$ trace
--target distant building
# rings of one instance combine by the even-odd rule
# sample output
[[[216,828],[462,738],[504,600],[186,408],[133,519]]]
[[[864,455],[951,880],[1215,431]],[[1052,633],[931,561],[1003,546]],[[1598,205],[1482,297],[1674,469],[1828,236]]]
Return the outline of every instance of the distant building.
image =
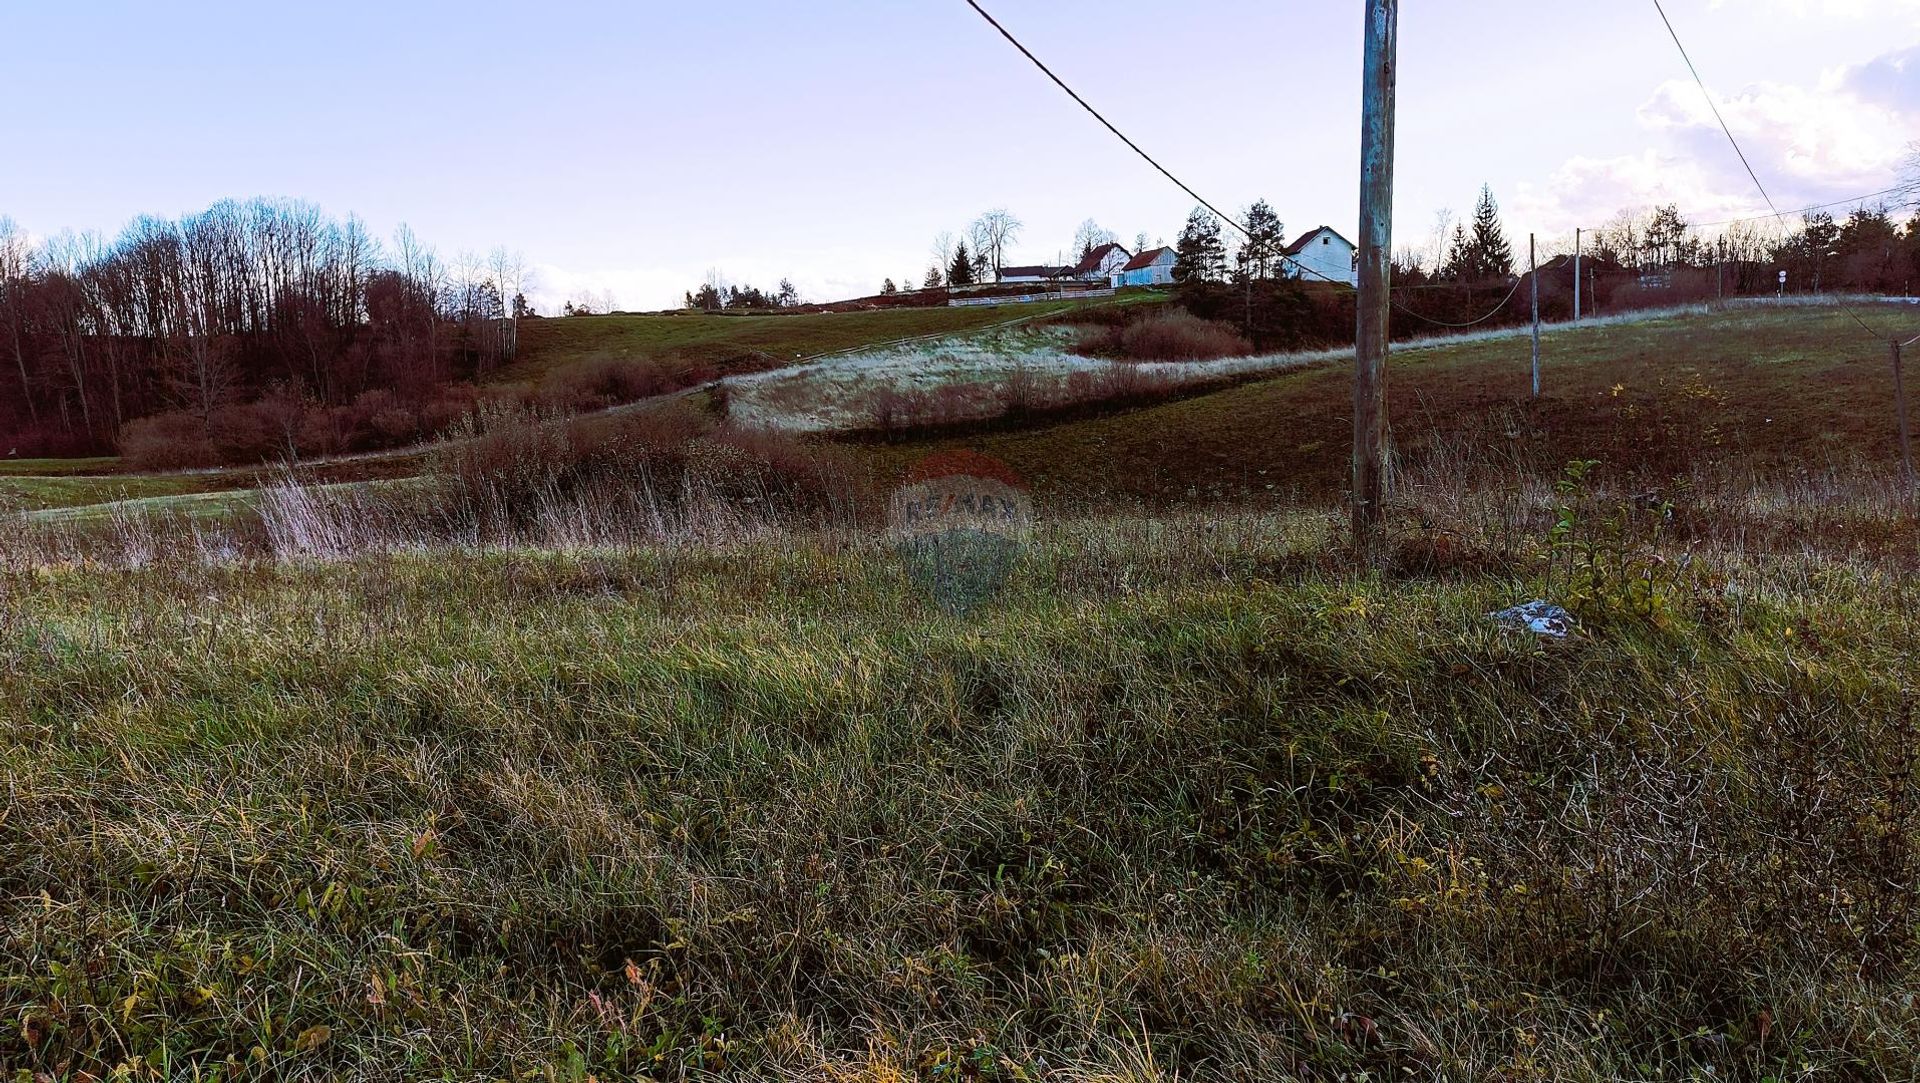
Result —
[[[1357,286],[1357,248],[1331,228],[1325,226],[1309,231],[1284,250],[1284,266],[1289,275],[1307,281],[1330,281]]]
[[[1172,248],[1162,247],[1140,253],[1124,263],[1112,278],[1114,286],[1146,286],[1167,285],[1173,282],[1173,267],[1176,261],[1176,253]]]
[[[1008,266],[1000,268],[997,277],[997,281],[1004,284],[1032,283],[1046,283],[1070,276],[1072,268],[1041,265],[1031,266]]]
[[[1131,255],[1124,247],[1116,243],[1107,243],[1093,248],[1068,272],[1070,276],[1081,281],[1107,283],[1130,261]]]

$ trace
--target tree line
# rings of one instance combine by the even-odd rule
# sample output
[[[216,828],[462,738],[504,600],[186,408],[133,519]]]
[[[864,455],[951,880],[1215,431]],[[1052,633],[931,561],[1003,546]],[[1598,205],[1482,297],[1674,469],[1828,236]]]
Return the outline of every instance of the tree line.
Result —
[[[328,419],[307,444],[336,446],[364,441],[377,413],[390,440],[412,438],[423,423],[418,408],[452,383],[481,375],[513,357],[518,318],[532,313],[524,297],[525,260],[505,249],[446,261],[404,227],[384,246],[356,218],[334,219],[310,203],[287,200],[224,201],[176,220],[140,217],[113,239],[67,233],[37,243],[9,219],[0,219],[0,355],[7,362],[9,393],[0,396],[0,449],[19,455],[111,452],[140,420],[164,416],[167,437],[211,446],[227,439],[258,443],[268,429],[296,450],[316,414]]]
[[[684,308],[712,312],[730,309],[751,309],[756,310],[794,308],[803,304],[797,288],[789,279],[782,278],[774,290],[764,291],[749,285],[732,285],[717,271],[710,271],[702,285],[695,290],[685,291]]]

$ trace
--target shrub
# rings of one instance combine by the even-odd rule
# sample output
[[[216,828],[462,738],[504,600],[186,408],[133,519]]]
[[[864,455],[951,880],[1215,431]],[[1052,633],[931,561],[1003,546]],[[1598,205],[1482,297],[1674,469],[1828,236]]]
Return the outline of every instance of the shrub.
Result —
[[[131,421],[122,432],[119,452],[133,468],[143,471],[173,470],[210,467],[221,463],[220,454],[208,437],[207,428],[200,418],[182,411],[173,411]]]
[[[679,404],[624,416],[581,419],[494,403],[472,414],[430,461],[442,526],[456,535],[477,540],[522,537],[528,529],[570,522],[589,535],[655,532],[696,517],[713,519],[718,508],[736,520],[786,520],[848,505],[849,473],[839,460],[788,436],[726,424],[710,432],[690,407]]]
[[[1078,349],[1084,354],[1136,361],[1202,361],[1250,354],[1253,348],[1250,342],[1225,323],[1201,319],[1182,309],[1156,313],[1122,326],[1090,329],[1083,334]]]
[[[639,400],[670,390],[659,367],[648,361],[619,358],[596,358],[549,372],[541,381],[539,395],[544,405],[552,409],[566,411],[582,411],[595,410]]]

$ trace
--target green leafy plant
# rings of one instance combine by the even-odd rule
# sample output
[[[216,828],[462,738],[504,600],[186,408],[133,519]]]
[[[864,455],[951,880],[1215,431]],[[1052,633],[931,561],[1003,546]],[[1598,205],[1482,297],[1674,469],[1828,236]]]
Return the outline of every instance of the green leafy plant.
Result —
[[[1578,458],[1568,463],[1556,483],[1555,520],[1545,539],[1545,592],[1586,622],[1632,621],[1669,629],[1675,616],[1674,601],[1679,587],[1675,567],[1660,550],[1673,510],[1672,502],[1656,495],[1605,505],[1595,495],[1591,484],[1600,461]]]

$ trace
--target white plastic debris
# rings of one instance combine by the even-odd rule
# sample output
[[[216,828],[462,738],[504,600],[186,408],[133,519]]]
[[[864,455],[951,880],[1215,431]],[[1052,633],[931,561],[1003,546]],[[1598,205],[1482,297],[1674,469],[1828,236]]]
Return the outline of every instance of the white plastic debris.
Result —
[[[1516,631],[1524,630],[1543,637],[1558,639],[1567,638],[1573,631],[1574,619],[1570,613],[1560,606],[1541,600],[1535,600],[1488,615],[1503,627]]]

